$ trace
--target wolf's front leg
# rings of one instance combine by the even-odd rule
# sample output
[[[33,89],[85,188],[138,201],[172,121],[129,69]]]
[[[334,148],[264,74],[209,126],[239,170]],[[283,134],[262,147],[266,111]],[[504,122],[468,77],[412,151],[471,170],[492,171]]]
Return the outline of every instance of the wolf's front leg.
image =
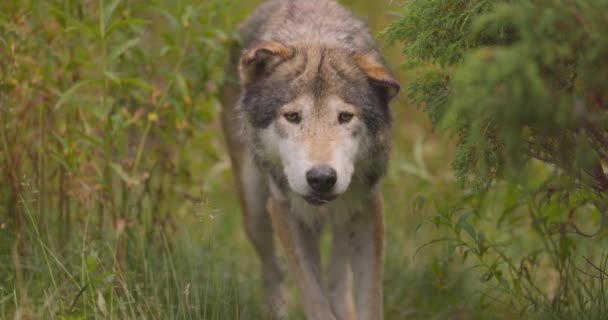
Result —
[[[337,319],[342,320],[357,320],[352,293],[352,274],[350,266],[350,261],[351,257],[349,243],[349,230],[345,229],[343,225],[337,225],[333,225],[332,249],[331,258],[328,266],[327,275],[327,289],[333,311]]]
[[[319,232],[307,225],[290,214],[287,205],[277,202],[270,197],[268,204],[268,212],[270,213],[273,225],[277,233],[290,265],[290,271],[293,271],[296,277],[297,284],[301,292],[305,313],[308,320],[336,320],[333,314],[322,283],[319,244]]]
[[[383,319],[383,288],[382,284],[383,278],[383,261],[384,227],[382,204],[380,195],[379,193],[371,196],[364,211],[353,217],[349,224],[350,233],[351,259],[354,284],[355,301],[358,316],[358,320],[378,320]]]
[[[287,318],[287,294],[283,280],[284,272],[279,262],[274,243],[274,233],[269,215],[266,208],[266,200],[269,196],[269,190],[264,184],[264,179],[259,169],[252,159],[251,154],[244,146],[235,144],[239,141],[229,137],[232,158],[237,177],[237,181],[246,233],[258,255],[261,263],[262,279],[264,291],[264,301],[268,319],[275,320],[283,320]]]

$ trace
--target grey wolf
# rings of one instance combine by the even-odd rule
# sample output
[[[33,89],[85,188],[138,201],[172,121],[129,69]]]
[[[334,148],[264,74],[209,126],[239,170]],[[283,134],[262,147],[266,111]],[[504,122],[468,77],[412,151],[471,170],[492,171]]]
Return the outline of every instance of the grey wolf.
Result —
[[[239,28],[240,42],[232,51],[227,73],[239,78],[239,83],[227,81],[222,90],[222,123],[235,173],[247,234],[260,258],[266,306],[270,319],[284,319],[287,315],[287,305],[283,280],[285,274],[277,255],[274,240],[275,232],[284,250],[289,272],[295,277],[307,319],[331,320],[340,319],[383,319],[382,291],[384,230],[379,181],[386,171],[391,141],[391,114],[388,104],[399,91],[399,85],[375,48],[367,26],[334,0],[272,0],[261,4]],[[331,258],[324,276],[320,259],[319,238],[324,227],[330,228],[333,234]]]

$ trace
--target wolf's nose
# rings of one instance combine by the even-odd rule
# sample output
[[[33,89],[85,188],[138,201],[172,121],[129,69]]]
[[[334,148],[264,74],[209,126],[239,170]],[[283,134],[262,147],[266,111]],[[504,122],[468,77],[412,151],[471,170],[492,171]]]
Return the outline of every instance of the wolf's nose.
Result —
[[[306,173],[307,182],[313,190],[319,193],[326,193],[330,191],[335,184],[337,180],[337,175],[335,170],[329,166],[325,165],[320,165],[314,167]]]

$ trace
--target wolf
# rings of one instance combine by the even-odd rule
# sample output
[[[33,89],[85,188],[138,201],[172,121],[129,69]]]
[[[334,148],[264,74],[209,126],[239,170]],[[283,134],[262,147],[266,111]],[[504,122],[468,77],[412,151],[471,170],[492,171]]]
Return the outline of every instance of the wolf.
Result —
[[[382,285],[384,233],[383,214],[379,183],[387,168],[391,143],[391,114],[389,103],[399,92],[400,86],[378,52],[366,25],[335,0],[270,0],[260,5],[238,28],[240,39],[233,47],[227,67],[227,80],[221,90],[222,115],[221,120],[234,171],[247,234],[260,259],[265,304],[270,319],[285,319],[288,311],[284,285],[285,273],[277,254],[274,239],[275,232],[284,251],[288,269],[295,277],[307,319],[329,320],[346,319],[383,319]],[[322,231],[326,227],[332,230],[332,252],[325,275],[321,264],[319,242]]]

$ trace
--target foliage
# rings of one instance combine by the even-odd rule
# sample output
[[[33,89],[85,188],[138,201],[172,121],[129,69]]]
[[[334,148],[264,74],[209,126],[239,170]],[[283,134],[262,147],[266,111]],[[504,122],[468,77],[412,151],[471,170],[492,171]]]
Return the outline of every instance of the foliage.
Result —
[[[509,297],[520,297],[516,304],[527,310],[547,312],[554,317],[576,317],[577,311],[598,319],[606,312],[606,257],[601,248],[606,243],[606,233],[603,227],[606,216],[608,181],[604,168],[608,159],[608,124],[607,119],[608,96],[604,88],[608,83],[608,37],[606,33],[608,1],[490,0],[466,1],[413,0],[405,2],[400,20],[384,32],[390,40],[404,42],[404,52],[412,62],[407,64],[413,79],[409,86],[410,98],[422,105],[437,126],[455,134],[458,146],[453,164],[460,185],[470,191],[456,207],[443,206],[435,220],[436,225],[451,229],[451,236],[443,238],[462,250],[463,259],[473,254],[487,272],[486,280],[493,279]],[[532,228],[541,246],[531,245],[521,248],[517,244],[517,235],[499,231],[503,228]],[[557,271],[557,289],[550,294],[539,289],[539,274],[531,273],[528,264],[534,265],[540,274],[552,269]],[[484,233],[484,219],[497,221],[489,240]],[[498,217],[490,212],[501,209],[501,205],[488,206],[488,197],[505,204]],[[581,231],[581,225],[600,226],[599,231],[589,234]],[[520,248],[526,254],[512,252],[513,248]]]
[[[410,92],[418,101],[425,102],[431,117],[439,123],[458,133],[460,145],[455,166],[462,182],[473,177],[477,185],[484,186],[507,170],[520,168],[527,159],[535,158],[557,165],[569,175],[580,178],[589,187],[605,193],[608,183],[601,169],[601,161],[605,161],[608,147],[605,131],[606,126],[605,117],[606,95],[601,88],[608,80],[608,39],[604,31],[608,1],[580,1],[566,3],[546,1],[411,1],[407,4],[404,17],[387,32],[390,39],[406,41],[406,53],[421,64],[432,65],[410,87]]]
[[[166,318],[193,316],[219,319],[234,313],[235,295],[226,293],[225,304],[208,297],[218,285],[217,295],[230,291],[230,283],[210,265],[204,272],[200,264],[216,259],[214,250],[198,251],[210,245],[197,240],[199,250],[185,250],[192,239],[183,238],[188,232],[178,224],[197,222],[211,211],[201,205],[207,200],[200,190],[204,179],[212,179],[218,155],[216,138],[208,134],[217,109],[215,97],[224,61],[224,42],[231,36],[225,32],[239,15],[225,16],[230,6],[222,1],[118,1],[24,0],[1,2],[0,7],[0,173],[3,182],[0,186],[0,300],[2,304],[0,318],[22,317],[76,319],[116,315],[120,318]],[[188,289],[192,301],[181,299]],[[158,256],[151,264],[150,256]]]
[[[216,91],[222,80],[225,48],[243,14],[261,1],[169,0],[21,0],[0,2],[0,180],[0,319],[229,319],[261,319],[258,261],[244,234],[217,117]],[[576,150],[577,159],[548,165],[530,159],[532,147],[513,157],[512,151],[525,149],[514,141],[527,139],[537,147],[546,133],[575,140],[559,140],[560,145],[583,147],[590,128],[579,118],[568,118],[568,99],[603,133],[601,109],[594,109],[600,98],[592,84],[604,84],[605,40],[601,31],[606,1],[539,2],[507,1],[413,1],[408,1],[399,21],[388,33],[394,40],[407,41],[407,75],[396,72],[409,82],[411,97],[425,106],[435,123],[463,137],[456,163],[464,188],[458,190],[445,160],[453,156],[450,141],[435,132],[422,112],[395,102],[395,145],[392,164],[383,185],[386,213],[385,319],[484,319],[529,317],[575,318],[582,313],[599,319],[606,311],[606,265],[603,196],[596,178],[579,170],[588,159]],[[341,0],[377,29],[391,22],[385,13],[395,1]],[[467,127],[482,122],[478,115],[494,120],[493,138]],[[551,81],[571,73],[574,83],[568,91]],[[509,85],[499,92],[486,85],[501,74]],[[394,48],[381,48],[389,62],[405,60]],[[551,61],[573,57],[571,63],[545,62],[543,56],[561,46]],[[302,319],[295,297],[290,300],[290,318]],[[577,32],[550,32],[554,25],[573,29]],[[506,121],[524,115],[528,124]],[[498,99],[522,89],[521,97]],[[531,109],[527,96],[543,104]],[[502,101],[510,101],[509,109],[500,109]],[[325,237],[323,255],[327,254],[329,239]],[[546,149],[537,156],[555,156]],[[546,127],[540,120],[550,114]],[[566,19],[571,11],[578,20]],[[600,148],[594,143],[591,156]]]

